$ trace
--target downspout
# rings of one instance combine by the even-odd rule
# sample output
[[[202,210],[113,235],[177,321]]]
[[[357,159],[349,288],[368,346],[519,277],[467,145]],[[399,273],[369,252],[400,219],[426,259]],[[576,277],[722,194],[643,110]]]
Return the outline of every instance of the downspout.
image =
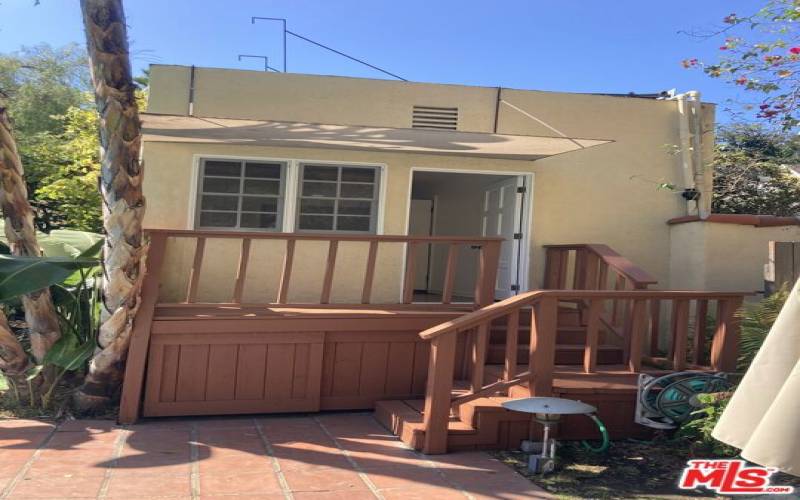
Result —
[[[706,189],[706,174],[703,159],[703,111],[699,91],[690,91],[675,96],[678,105],[679,121],[679,132],[681,163],[681,169],[683,185],[682,195],[688,205],[686,211],[688,215],[699,215],[701,219],[707,218],[710,212],[711,192]]]
[[[195,76],[196,70],[194,65],[192,65],[190,71],[189,93],[188,98],[188,116],[194,116],[194,105],[195,83]]]

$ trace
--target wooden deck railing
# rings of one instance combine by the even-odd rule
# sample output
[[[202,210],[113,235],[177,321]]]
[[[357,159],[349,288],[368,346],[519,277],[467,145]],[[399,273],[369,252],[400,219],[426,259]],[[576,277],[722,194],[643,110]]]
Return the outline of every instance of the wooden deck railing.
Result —
[[[184,303],[197,303],[199,284],[202,278],[202,268],[207,259],[206,242],[211,239],[239,240],[241,244],[234,286],[230,304],[241,304],[251,253],[252,240],[273,240],[286,241],[275,304],[287,304],[290,290],[295,253],[298,242],[311,241],[328,242],[327,256],[321,276],[322,283],[319,304],[330,304],[333,281],[340,242],[357,242],[368,245],[361,296],[361,304],[372,304],[372,292],[379,249],[384,244],[405,244],[405,266],[402,281],[401,303],[408,304],[413,301],[415,268],[417,249],[426,244],[445,244],[448,250],[442,288],[443,292],[441,303],[451,304],[459,251],[464,246],[479,250],[477,274],[475,280],[474,304],[483,305],[493,302],[500,247],[503,238],[493,237],[409,236],[401,235],[373,235],[310,233],[288,233],[178,230],[152,229],[146,231],[150,238],[149,258],[164,256],[168,238],[194,239],[196,243]]]
[[[657,280],[645,271],[607,246],[600,244],[572,244],[568,245],[545,245],[546,257],[544,289],[607,290],[645,289],[652,285],[657,284]]]
[[[586,305],[588,311],[581,323],[586,327],[583,368],[588,374],[597,371],[597,352],[601,335],[609,335],[609,328],[603,320],[603,314],[623,299],[633,304],[624,318],[623,344],[625,365],[630,372],[640,372],[643,362],[679,370],[704,367],[721,371],[735,370],[738,345],[738,322],[734,314],[742,302],[744,293],[726,293],[636,290],[538,290],[520,294],[421,332],[419,336],[432,342],[424,410],[425,439],[423,452],[428,453],[445,453],[447,444],[447,427],[451,411],[467,401],[501,392],[513,385],[528,382],[531,396],[546,396],[551,394],[555,365],[556,337],[559,325],[559,306],[578,302]],[[503,379],[485,385],[484,372],[489,329],[492,321],[504,318],[509,330],[506,337]],[[474,336],[468,357],[471,370],[471,385],[468,393],[454,399],[452,393],[458,335],[470,333]],[[521,373],[517,364],[518,328],[520,314],[532,314],[528,368]],[[659,343],[660,313],[662,309],[670,314],[670,330],[667,336],[667,356],[660,356]],[[714,331],[708,338],[707,317],[710,303],[715,303],[717,312],[711,325]],[[710,350],[706,346],[706,338],[711,340]]]

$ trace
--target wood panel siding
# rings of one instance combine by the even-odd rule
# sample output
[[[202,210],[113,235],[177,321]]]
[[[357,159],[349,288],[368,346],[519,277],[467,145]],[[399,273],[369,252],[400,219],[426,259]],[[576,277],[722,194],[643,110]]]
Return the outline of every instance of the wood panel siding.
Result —
[[[377,400],[418,398],[424,394],[429,360],[429,343],[419,337],[419,331],[455,318],[460,312],[400,311],[365,309],[353,312],[321,307],[316,312],[305,315],[275,313],[268,317],[254,318],[247,313],[234,318],[223,307],[215,318],[215,309],[186,304],[158,308],[162,315],[156,317],[152,324],[143,416],[199,415],[372,409]]]

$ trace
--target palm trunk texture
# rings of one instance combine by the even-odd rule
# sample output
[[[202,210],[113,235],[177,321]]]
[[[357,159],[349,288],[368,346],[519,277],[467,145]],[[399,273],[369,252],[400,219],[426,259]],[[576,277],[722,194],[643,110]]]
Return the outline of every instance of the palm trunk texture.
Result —
[[[103,409],[115,398],[121,385],[134,317],[139,305],[139,295],[143,273],[141,263],[145,250],[142,227],[145,205],[142,189],[142,167],[139,160],[141,129],[129,56],[124,10],[121,0],[81,0],[81,4],[97,108],[100,116],[101,171],[101,188],[106,239],[104,249],[104,278],[102,294],[101,326],[98,341],[99,347],[91,361],[86,379],[76,395],[76,403],[81,410]]]
[[[28,200],[27,187],[24,180],[24,171],[13,136],[11,122],[7,114],[5,104],[0,96],[0,205],[5,223],[5,234],[12,254],[19,256],[41,256],[41,251],[37,241],[34,221],[34,212]],[[32,354],[37,362],[41,363],[48,350],[61,336],[59,320],[55,310],[49,290],[43,290],[21,297],[26,319],[29,326]]]

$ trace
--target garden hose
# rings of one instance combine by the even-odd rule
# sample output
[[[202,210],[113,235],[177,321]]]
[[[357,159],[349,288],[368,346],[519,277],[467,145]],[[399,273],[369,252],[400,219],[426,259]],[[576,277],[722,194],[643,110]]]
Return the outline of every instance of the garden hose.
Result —
[[[593,420],[596,424],[602,436],[602,442],[600,446],[596,447],[593,446],[586,441],[581,441],[582,446],[589,451],[597,453],[603,453],[609,448],[610,442],[608,431],[603,423],[596,415],[592,414],[587,414],[587,416]]]

